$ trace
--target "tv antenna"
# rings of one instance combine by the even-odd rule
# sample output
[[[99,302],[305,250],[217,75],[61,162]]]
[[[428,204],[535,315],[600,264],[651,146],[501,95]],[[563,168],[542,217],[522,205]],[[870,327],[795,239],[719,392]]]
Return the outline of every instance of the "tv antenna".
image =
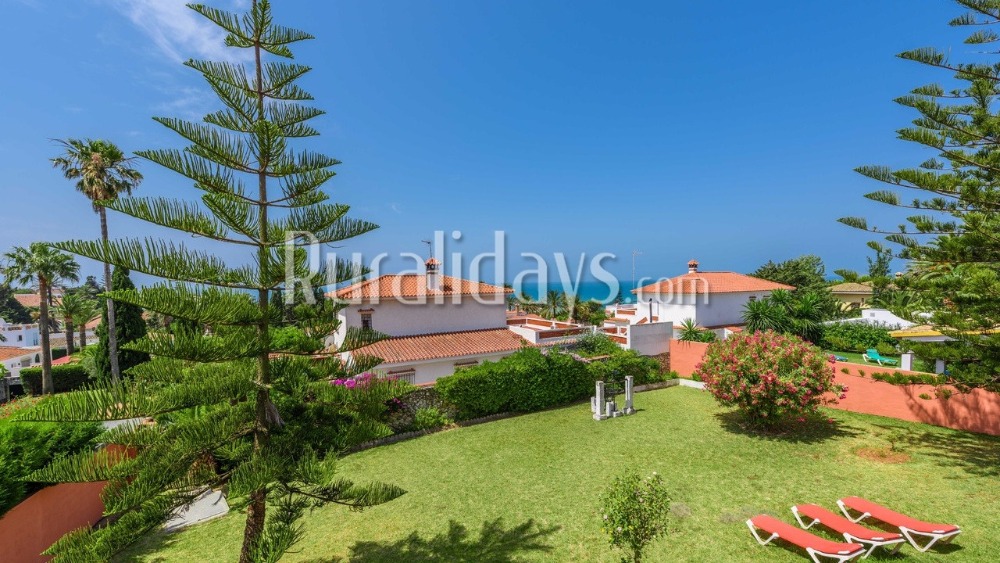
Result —
[[[421,242],[427,245],[428,245],[428,258],[430,259],[432,256],[432,241],[430,240],[422,240]]]
[[[631,254],[632,254],[632,290],[636,289],[636,257],[642,255],[642,252],[639,250],[633,250]]]

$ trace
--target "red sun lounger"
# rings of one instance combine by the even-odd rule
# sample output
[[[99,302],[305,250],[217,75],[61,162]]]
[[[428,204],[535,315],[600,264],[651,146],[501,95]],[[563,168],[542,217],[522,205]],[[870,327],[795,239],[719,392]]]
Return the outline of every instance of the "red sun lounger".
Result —
[[[859,543],[870,547],[862,558],[867,558],[878,547],[883,546],[892,553],[896,553],[905,541],[904,537],[900,534],[867,528],[849,520],[822,507],[814,504],[802,504],[791,507],[791,509],[797,521],[804,529],[808,529],[817,523],[843,535],[846,541],[852,543]],[[807,524],[806,520],[811,520]]]
[[[958,526],[953,525],[924,522],[893,511],[877,504],[859,497],[847,497],[837,502],[846,517],[853,522],[858,522],[868,517],[878,520],[899,529],[901,533],[912,546],[923,553],[940,540],[942,544],[948,543],[961,532]],[[929,542],[922,546],[917,543],[915,536],[930,538]],[[856,518],[851,515],[851,510],[860,513]]]
[[[819,557],[823,557],[836,560],[841,563],[849,561],[865,554],[865,548],[862,544],[836,542],[823,538],[767,515],[759,515],[746,521],[752,534],[760,545],[765,545],[777,538],[805,549],[811,559],[816,563],[821,563]],[[756,530],[761,530],[771,535],[766,539],[762,539]]]

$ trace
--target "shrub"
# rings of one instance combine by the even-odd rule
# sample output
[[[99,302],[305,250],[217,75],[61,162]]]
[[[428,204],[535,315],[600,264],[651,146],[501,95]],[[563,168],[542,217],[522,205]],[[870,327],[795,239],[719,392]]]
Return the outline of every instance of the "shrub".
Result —
[[[54,360],[61,359],[67,355],[67,348],[51,348],[51,359]]]
[[[930,395],[926,393],[922,393],[918,395],[919,398],[925,400],[929,400],[932,398],[931,395]]]
[[[56,366],[52,366],[52,374],[55,394],[81,389],[89,381],[89,374],[82,365],[76,363]],[[33,395],[41,395],[42,391],[41,378],[43,370],[39,367],[21,369],[21,379],[26,391]]]
[[[623,349],[607,335],[603,333],[595,332],[584,336],[577,340],[573,348],[580,356],[589,357],[605,355],[611,355],[621,351]]]
[[[879,344],[893,346],[894,354],[896,341],[889,333],[899,327],[878,323],[852,322],[841,322],[824,326],[821,344],[826,349],[862,352],[870,348],[878,348]]]
[[[422,430],[438,428],[454,423],[446,414],[433,407],[425,407],[417,410],[414,417],[414,428],[417,430]]]
[[[615,479],[601,499],[602,529],[612,547],[625,550],[631,557],[632,561],[637,563],[641,561],[643,552],[650,543],[666,531],[666,523],[670,508],[670,498],[660,476],[654,472],[651,477],[644,479],[632,471]]]
[[[892,344],[880,343],[875,348],[878,353],[883,356],[887,356],[898,355],[898,351],[896,345]]]
[[[624,385],[625,377],[632,376],[635,385],[642,385],[665,380],[660,373],[660,367],[658,362],[651,358],[642,356],[632,350],[620,350],[608,358],[592,362],[588,366],[593,381],[602,380],[606,382],[613,382],[619,385]]]
[[[935,385],[941,382],[937,376],[930,374],[908,374],[892,371],[894,372],[876,372],[872,373],[872,379],[896,385],[921,384],[928,384]]]
[[[485,362],[440,379],[436,383],[436,387],[444,400],[458,408],[460,418],[466,419],[504,412],[538,410],[584,398],[589,395],[593,381],[586,364],[564,354],[552,351],[544,355],[536,348],[526,348],[496,362]]]
[[[850,369],[846,367],[842,367],[840,371],[844,374],[850,374]]]
[[[25,481],[32,472],[42,468],[58,457],[71,454],[94,447],[96,438],[101,432],[101,426],[96,423],[9,423],[0,419],[0,514],[4,513],[32,493],[42,488],[42,484]]]
[[[818,406],[824,402],[823,396],[830,392],[840,395],[847,390],[834,383],[834,371],[825,354],[819,349],[794,336],[782,335],[772,331],[741,333],[709,346],[704,359],[696,371],[719,403],[729,407],[736,407],[752,426],[774,426],[815,412]]]
[[[865,370],[861,369],[858,369],[858,375],[863,378],[866,377],[866,373]]]
[[[952,390],[945,387],[938,387],[935,389],[935,393],[938,398],[946,400],[952,396],[953,392]]]

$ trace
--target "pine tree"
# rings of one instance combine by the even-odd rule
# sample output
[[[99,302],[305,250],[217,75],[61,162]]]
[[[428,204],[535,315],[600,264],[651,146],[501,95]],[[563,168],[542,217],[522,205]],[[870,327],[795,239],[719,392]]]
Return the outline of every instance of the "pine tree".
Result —
[[[113,291],[111,298],[174,318],[169,330],[155,330],[126,346],[154,358],[132,369],[132,378],[101,382],[88,390],[58,395],[19,415],[19,419],[69,421],[153,417],[155,425],[125,425],[109,432],[102,440],[135,448],[137,457],[119,462],[112,453],[65,457],[30,477],[37,482],[109,480],[103,496],[107,512],[118,516],[111,526],[69,534],[48,550],[65,561],[104,560],[167,518],[170,512],[209,488],[225,487],[231,504],[247,513],[239,561],[276,561],[303,533],[296,523],[306,509],[332,502],[359,508],[386,502],[404,493],[398,487],[382,484],[358,485],[334,476],[335,452],[391,431],[381,420],[387,400],[403,391],[403,383],[367,378],[353,389],[330,381],[357,375],[381,362],[361,355],[345,363],[334,357],[317,358],[274,347],[271,336],[282,313],[271,305],[272,293],[291,290],[288,274],[313,286],[338,283],[358,276],[358,270],[341,261],[328,272],[309,272],[306,252],[298,247],[286,264],[286,242],[308,231],[322,244],[339,243],[372,230],[376,225],[348,218],[348,206],[330,203],[322,188],[338,161],[311,151],[292,151],[290,141],[319,134],[307,122],[323,112],[302,103],[313,98],[296,83],[310,68],[290,62],[290,45],[312,36],[273,23],[269,1],[254,0],[247,14],[234,14],[195,4],[191,8],[225,30],[227,46],[250,50],[254,61],[249,68],[230,62],[187,61],[186,65],[202,74],[225,107],[196,123],[170,118],[155,119],[191,143],[183,150],[148,150],[138,155],[190,179],[201,193],[200,202],[132,197],[100,202],[105,208],[181,232],[184,241],[194,235],[249,252],[247,265],[233,265],[212,254],[154,238],[60,243],[59,248],[165,280],[139,289]],[[351,328],[339,353],[376,342],[380,335]],[[326,330],[316,332],[324,336],[336,329],[336,315],[330,315]]]
[[[149,354],[128,349],[124,344],[134,341],[146,335],[147,331],[141,307],[125,302],[114,302],[114,308],[116,319],[116,331],[118,347],[118,365],[122,374],[126,375],[131,368],[149,360]],[[101,300],[102,322],[97,326],[98,347],[94,357],[95,370],[99,379],[112,378],[113,371],[110,356],[111,352],[107,304],[107,300]],[[134,290],[135,286],[131,280],[127,269],[117,266],[112,273],[112,290]]]
[[[896,313],[933,327],[954,341],[943,343],[906,342],[921,358],[946,360],[953,380],[965,386],[1000,389],[1000,207],[1000,118],[994,105],[1000,92],[1000,63],[996,62],[996,52],[976,56],[981,62],[960,63],[951,61],[945,53],[929,47],[903,52],[898,57],[952,74],[949,86],[934,83],[919,87],[895,101],[918,112],[912,126],[898,131],[899,138],[929,148],[933,156],[915,168],[894,169],[884,166],[862,166],[856,171],[891,187],[867,194],[866,198],[898,209],[904,222],[897,227],[878,227],[863,218],[850,217],[839,220],[849,226],[880,234],[896,249],[897,256],[911,261],[907,272],[894,282],[902,294],[893,296],[891,305]],[[1000,35],[989,27],[1000,24],[1000,3],[995,0],[957,0],[968,12],[950,22],[954,26],[972,26],[976,30],[965,40],[968,45],[988,44],[1000,41]],[[914,315],[913,303],[933,304],[930,318]],[[899,190],[912,194],[912,199],[904,199]]]

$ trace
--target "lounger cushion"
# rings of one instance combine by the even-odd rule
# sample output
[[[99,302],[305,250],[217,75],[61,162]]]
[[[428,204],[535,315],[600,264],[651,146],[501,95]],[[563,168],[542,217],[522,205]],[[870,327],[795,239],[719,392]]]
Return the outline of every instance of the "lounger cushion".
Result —
[[[929,534],[946,534],[959,530],[957,526],[946,524],[924,522],[893,511],[875,503],[859,497],[848,497],[841,500],[846,506],[859,512],[866,512],[876,519],[896,527],[904,527],[917,532]]]
[[[813,504],[801,504],[796,506],[797,511],[804,516],[817,520],[823,525],[841,534],[847,533],[862,540],[873,541],[890,541],[903,538],[901,534],[878,530],[874,530],[853,522],[820,506]]]
[[[756,527],[768,533],[777,534],[779,538],[802,548],[811,548],[822,553],[830,554],[845,555],[865,550],[865,547],[859,544],[835,542],[818,536],[782,521],[767,515],[760,515],[751,519],[751,523]]]

